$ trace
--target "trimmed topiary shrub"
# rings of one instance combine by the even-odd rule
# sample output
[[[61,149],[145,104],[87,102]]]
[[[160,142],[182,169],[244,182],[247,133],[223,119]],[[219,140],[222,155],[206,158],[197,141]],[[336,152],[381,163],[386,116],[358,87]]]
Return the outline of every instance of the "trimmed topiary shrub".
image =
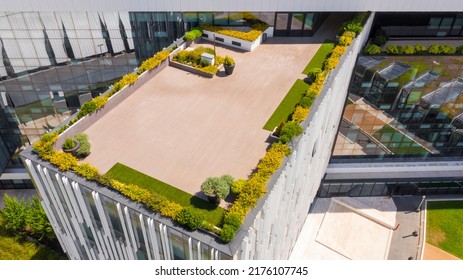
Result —
[[[426,48],[424,45],[420,44],[416,44],[414,47],[415,49],[415,53],[425,53],[427,49]]]
[[[177,213],[177,215],[176,219],[178,223],[188,226],[190,229],[195,230],[202,226],[202,225],[204,221],[204,217],[194,209],[191,207],[186,207]]]
[[[317,95],[312,93],[313,94],[307,94],[306,96],[302,97],[299,103],[299,104],[301,107],[309,109],[312,105]]]
[[[459,54],[463,54],[463,45],[460,46],[456,48],[456,53]]]
[[[378,35],[373,39],[373,43],[379,46],[383,46],[385,45],[387,41],[387,37],[382,35]]]
[[[440,53],[440,49],[438,45],[436,44],[432,44],[434,45],[429,46],[427,52],[430,54],[438,54]]]
[[[390,45],[386,48],[386,52],[389,54],[394,55],[402,54],[403,52],[403,47],[398,45]]]
[[[303,131],[302,127],[297,123],[293,122],[289,122],[284,125],[283,127],[280,136],[280,141],[284,144],[288,143],[292,139],[297,136],[301,134]]]
[[[366,46],[363,51],[365,55],[366,54],[372,55],[379,54],[382,52],[381,46],[380,48],[378,45],[372,44],[370,44]]]
[[[307,76],[310,81],[311,82],[315,81],[319,74],[320,75],[322,72],[323,71],[319,68],[312,68],[312,70],[311,68],[307,74]]]
[[[404,53],[408,55],[414,54],[415,52],[415,47],[410,45],[406,45],[404,49]]]
[[[450,45],[446,45],[444,44],[439,47],[441,55],[442,54],[455,54],[456,50],[456,48]]]
[[[235,232],[235,230],[231,225],[225,224],[222,229],[220,233],[220,236],[223,242],[224,241],[226,243],[230,242],[234,238],[236,230]]]
[[[231,192],[235,194],[240,194],[242,190],[246,183],[246,180],[242,179],[238,179],[237,181],[233,182],[233,184],[231,186]]]
[[[239,216],[235,214],[228,214],[227,216],[226,214],[224,221],[224,225],[228,225],[235,229],[235,231],[238,230],[241,225],[241,220]]]

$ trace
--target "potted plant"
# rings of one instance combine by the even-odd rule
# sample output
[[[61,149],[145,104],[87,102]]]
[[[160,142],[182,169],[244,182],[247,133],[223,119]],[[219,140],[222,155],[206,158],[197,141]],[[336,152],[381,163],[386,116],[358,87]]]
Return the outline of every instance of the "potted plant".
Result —
[[[75,141],[75,140],[70,138],[66,138],[64,143],[62,147],[62,148],[64,152],[73,154],[75,157],[77,154],[77,152],[79,148],[79,142]]]
[[[225,72],[227,75],[231,75],[233,72],[235,65],[234,59],[230,56],[226,55],[223,64],[224,64]]]
[[[210,177],[205,180],[201,186],[201,190],[206,196],[211,203],[218,205],[222,199],[225,199],[228,195],[230,191],[231,186],[234,181],[233,177],[229,175],[224,175],[220,177]]]

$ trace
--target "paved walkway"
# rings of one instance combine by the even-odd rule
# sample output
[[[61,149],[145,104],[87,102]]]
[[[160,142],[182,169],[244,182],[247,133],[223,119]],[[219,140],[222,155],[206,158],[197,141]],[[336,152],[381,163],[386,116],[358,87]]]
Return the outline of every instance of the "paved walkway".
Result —
[[[385,197],[359,197],[353,198],[341,197],[339,198],[317,198],[301,232],[290,257],[293,260],[343,260],[347,259],[364,260],[376,259],[381,260],[387,259],[395,219],[396,208],[392,199]]]
[[[393,200],[397,208],[396,220],[399,227],[394,232],[392,238],[388,259],[393,260],[398,260],[419,259],[420,247],[420,238],[423,233],[420,224],[420,212],[416,210],[421,201],[422,197],[420,196],[402,196],[400,197],[394,197]],[[417,234],[414,234],[415,230]]]
[[[220,75],[209,80],[171,67],[167,68],[148,82],[135,93],[86,130],[92,143],[92,154],[86,159],[105,173],[116,163],[120,162],[149,175],[193,194],[200,190],[200,185],[208,176],[219,176],[227,173],[237,178],[246,178],[264,155],[267,147],[269,132],[261,129],[298,77],[303,78],[302,71],[326,38],[334,39],[337,28],[344,18],[331,16],[325,23],[317,34],[311,38],[269,38],[267,43],[260,46],[253,52],[239,52],[217,46],[217,53],[222,56],[232,54],[236,63],[235,72],[230,76]]]

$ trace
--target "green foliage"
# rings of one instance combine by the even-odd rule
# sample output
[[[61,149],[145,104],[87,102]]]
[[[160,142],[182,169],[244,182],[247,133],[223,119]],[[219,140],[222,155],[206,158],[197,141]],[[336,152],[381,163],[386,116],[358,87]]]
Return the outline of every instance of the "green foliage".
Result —
[[[235,194],[239,194],[245,185],[246,184],[246,180],[242,179],[238,179],[237,181],[233,182],[233,184],[231,186],[231,192]]]
[[[318,75],[322,74],[322,70],[319,68],[312,68],[312,70],[311,68],[307,74],[307,78],[308,77],[310,81],[315,81],[318,76]]]
[[[450,45],[444,45],[446,44],[442,45],[439,48],[441,54],[455,54],[456,50],[456,48]]]
[[[273,131],[274,128],[283,120],[287,120],[309,87],[309,85],[302,80],[298,79],[293,85],[272,115],[264,126],[263,128],[269,131]]]
[[[95,98],[94,99],[84,103],[80,109],[80,110],[77,116],[77,119],[79,119],[90,114],[99,109],[103,107],[106,103],[109,97],[107,96],[99,96]]]
[[[360,34],[363,29],[362,23],[365,18],[367,14],[365,13],[357,13],[353,19],[349,21],[343,23],[340,28],[338,34],[341,35],[346,32],[346,31],[355,33],[356,36]]]
[[[162,62],[167,59],[170,53],[170,50],[166,50],[158,52],[154,55],[156,56],[147,59],[141,63],[138,73],[139,75],[146,71],[153,69],[159,65]],[[118,88],[120,89],[124,86],[118,84]]]
[[[415,47],[415,52],[418,53],[423,53],[427,51],[425,50],[427,50],[425,46],[421,44],[416,44]]]
[[[275,134],[273,135],[279,136],[281,132],[282,127],[285,125],[286,121],[282,120],[278,126],[276,128],[273,133]]]
[[[411,45],[406,45],[403,52],[408,55],[414,54],[416,51],[415,52],[415,47]]]
[[[380,46],[384,46],[385,45],[387,41],[387,37],[382,35],[380,35],[376,36],[373,40],[373,43],[376,45]]]
[[[402,54],[403,52],[403,47],[398,45],[390,45],[386,48],[386,52],[389,54],[394,55]]]
[[[188,41],[192,41],[196,39],[201,37],[202,35],[202,31],[200,29],[196,28],[188,32],[184,35],[184,39]]]
[[[247,32],[244,32],[235,30],[227,29],[222,27],[206,24],[202,24],[200,27],[201,29],[232,37],[240,39],[251,42],[257,40],[268,27],[267,23],[262,22],[258,22],[253,25],[251,30]]]
[[[206,195],[211,196],[216,196],[220,199],[225,199],[227,195],[228,197],[229,192],[234,180],[230,175],[224,175],[220,177],[209,177],[202,183],[201,187],[201,191],[203,191]]]
[[[309,71],[314,68],[322,68],[324,62],[334,47],[336,45],[331,41],[328,40],[323,43],[302,72],[304,74],[308,74]]]
[[[227,224],[225,225],[224,225],[220,233],[220,236],[223,242],[227,243],[231,241],[234,238],[236,230],[231,226]]]
[[[306,119],[308,115],[310,110],[301,106],[297,106],[293,114],[292,115],[292,121],[298,123],[300,123]]]
[[[73,149],[76,145],[75,141],[74,140],[70,138],[66,138],[64,143],[62,147],[65,150],[69,150]]]
[[[340,36],[339,38],[338,45],[343,46],[349,46],[352,42],[353,38],[349,36]],[[347,32],[346,30],[345,34]]]
[[[97,178],[98,178],[99,173],[98,169],[94,167],[88,163],[81,163],[73,168],[74,171],[78,174],[90,180],[94,180]]]
[[[37,197],[35,197],[28,201],[27,202],[23,200],[19,201],[16,197],[11,198],[7,195],[4,196],[5,207],[0,213],[3,221],[3,225],[6,230],[12,234],[31,237],[39,241],[44,241],[48,242],[56,239],[54,232],[42,207]]]
[[[98,181],[106,185],[114,186],[116,184],[119,190],[124,194],[131,191],[123,186],[134,185],[147,191],[149,193],[141,192],[138,194],[144,196],[139,201],[143,202],[151,209],[156,212],[160,212],[160,210],[164,205],[165,201],[169,200],[175,202],[183,207],[192,207],[197,208],[199,212],[203,215],[206,222],[213,225],[217,226],[222,223],[223,216],[225,211],[223,208],[212,205],[208,202],[198,197],[185,192],[172,186],[117,162],[107,173],[106,176],[99,176]],[[111,177],[113,180],[107,180],[107,177]],[[118,183],[114,183],[117,179]]]
[[[181,224],[188,226],[190,229],[195,230],[202,226],[202,225],[204,221],[204,217],[194,209],[191,207],[184,207],[177,215],[176,220]]]
[[[239,216],[235,214],[227,214],[224,220],[224,225],[228,225],[232,227],[232,228],[236,230],[234,231],[238,230],[241,224],[241,220]]]
[[[334,56],[330,56],[330,57],[326,59],[323,65],[323,70],[326,71],[330,71],[336,67],[339,62],[339,56],[335,55]]]
[[[363,51],[365,55],[366,54],[372,55],[379,54],[382,52],[381,46],[380,48],[378,45],[372,44],[370,44],[366,46]]]
[[[11,198],[5,194],[4,199],[5,206],[1,213],[4,220],[4,227],[12,233],[24,234],[24,230],[26,226],[27,205],[24,201],[20,201],[15,197]]]
[[[295,122],[289,122],[284,125],[283,127],[280,136],[280,141],[285,144],[295,137],[301,134],[303,131],[302,127],[297,123]]]
[[[351,31],[344,31],[341,36],[348,37],[352,38],[352,39],[356,37],[356,33]]]
[[[440,49],[438,45],[436,44],[432,44],[434,45],[430,45],[428,48],[428,53],[431,54],[438,54],[440,53]]]
[[[77,160],[72,154],[63,152],[55,152],[50,156],[49,161],[60,169],[64,171],[72,169],[76,167],[77,165]]]
[[[463,54],[463,45],[460,46],[456,48],[456,53],[459,54]]]
[[[90,141],[89,143],[88,135],[84,133],[78,133],[72,138],[76,141],[79,142],[79,147],[76,154],[77,154],[78,157],[83,158],[89,155],[90,154],[91,146]]]
[[[299,104],[301,107],[309,109],[312,105],[314,100],[316,99],[317,95],[316,93],[310,92],[312,93],[308,93],[306,96],[302,97],[299,103]]]
[[[235,65],[234,59],[230,56],[226,55],[224,60],[223,64],[227,66],[231,66]]]

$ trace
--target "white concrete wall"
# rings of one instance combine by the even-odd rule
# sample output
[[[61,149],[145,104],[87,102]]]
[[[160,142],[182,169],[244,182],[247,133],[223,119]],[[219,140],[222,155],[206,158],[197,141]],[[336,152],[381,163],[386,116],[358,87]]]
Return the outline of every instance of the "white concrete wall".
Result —
[[[263,207],[258,214],[242,243],[241,248],[234,257],[238,259],[288,259],[301,230],[328,164],[331,154],[343,108],[352,71],[355,65],[357,55],[366,41],[375,14],[372,14],[365,26],[364,31],[354,42],[347,52],[343,55],[344,62],[337,67],[337,73],[333,72],[328,79],[320,96],[322,100],[318,107],[312,109],[308,120],[309,124],[299,141],[294,148],[290,157],[264,203]]]
[[[242,50],[251,52],[252,51],[260,45],[262,41],[262,35],[259,36],[256,40],[252,41],[252,42],[232,37],[205,30],[203,30],[203,33],[208,35],[208,37],[201,37],[205,40],[210,41],[212,42],[214,39],[213,34],[215,34],[216,42],[219,44],[225,45],[234,48]],[[273,37],[273,28],[269,28],[263,33],[266,33],[268,37]],[[241,44],[241,46],[233,45],[232,41],[233,42],[237,42]],[[225,41],[222,42],[217,40],[217,38],[221,38]]]
[[[85,11],[89,10],[96,11],[220,11],[311,11],[315,12],[320,11],[425,11],[433,12],[442,11],[463,11],[463,1],[459,0],[447,0],[443,1],[427,0],[324,0],[138,0],[134,1],[116,0],[43,0],[39,1],[35,0],[24,0],[18,1],[0,0],[0,5],[3,11]]]

